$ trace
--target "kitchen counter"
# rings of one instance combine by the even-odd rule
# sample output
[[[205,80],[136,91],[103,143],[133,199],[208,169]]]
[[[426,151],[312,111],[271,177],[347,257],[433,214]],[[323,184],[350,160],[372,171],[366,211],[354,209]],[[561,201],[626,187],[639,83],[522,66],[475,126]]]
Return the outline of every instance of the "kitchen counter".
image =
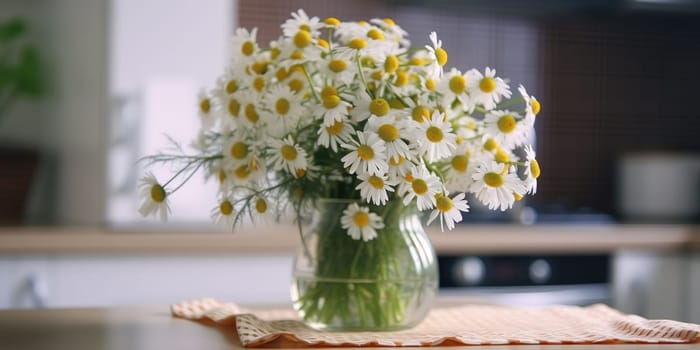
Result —
[[[0,311],[0,342],[3,350],[30,349],[40,350],[85,349],[209,349],[243,349],[233,330],[217,326],[210,326],[199,323],[171,317],[167,306],[156,307],[25,310],[8,310]],[[497,350],[509,349],[524,350],[544,349],[549,350],[577,350],[594,349],[639,350],[660,348],[669,350],[698,349],[698,344],[659,345],[655,344],[578,345],[568,344],[554,345],[468,346],[449,347],[452,349],[476,350],[480,349]]]
[[[296,227],[290,224],[273,224],[265,226],[245,227],[235,232],[214,231],[210,228],[203,230],[190,229],[173,232],[138,230],[66,227],[47,228],[31,227],[0,228],[0,255],[46,254],[50,255],[75,254],[140,254],[176,253],[183,254],[218,253],[285,253],[295,251],[299,241]],[[700,250],[700,226],[690,225],[621,225],[617,224],[599,225],[476,225],[459,225],[454,231],[442,232],[434,225],[426,228],[438,254],[493,253],[555,253],[607,253],[625,249],[663,251]]]

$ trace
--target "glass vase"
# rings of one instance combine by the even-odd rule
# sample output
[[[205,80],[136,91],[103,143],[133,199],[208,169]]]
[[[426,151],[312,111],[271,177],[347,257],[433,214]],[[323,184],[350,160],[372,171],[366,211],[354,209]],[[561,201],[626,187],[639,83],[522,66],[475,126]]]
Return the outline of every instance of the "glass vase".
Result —
[[[436,255],[418,217],[415,206],[405,206],[398,200],[391,201],[384,206],[378,207],[370,206],[371,211],[383,218],[384,227],[377,230],[377,238],[367,241],[353,239],[341,225],[342,213],[353,201],[328,199],[318,201],[313,221],[304,233],[302,243],[294,260],[292,293],[293,305],[307,325],[315,329],[338,331],[388,331],[409,328],[423,320],[435,299],[438,287],[438,275]]]

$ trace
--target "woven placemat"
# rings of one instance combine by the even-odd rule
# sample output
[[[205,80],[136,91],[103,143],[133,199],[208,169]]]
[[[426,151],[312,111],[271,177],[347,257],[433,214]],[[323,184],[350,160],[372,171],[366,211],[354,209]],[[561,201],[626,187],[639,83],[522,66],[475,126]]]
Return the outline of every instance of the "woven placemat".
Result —
[[[467,305],[455,307],[433,309],[422,323],[413,329],[393,332],[323,332],[306,327],[292,310],[245,310],[234,304],[207,299],[172,304],[171,310],[174,316],[194,320],[207,320],[222,325],[234,325],[241,342],[245,347],[362,346],[421,346],[510,344],[613,343],[700,343],[700,325],[667,320],[650,320],[634,315],[626,315],[602,304],[585,307],[569,306],[552,306],[541,308],[519,308],[489,305]]]

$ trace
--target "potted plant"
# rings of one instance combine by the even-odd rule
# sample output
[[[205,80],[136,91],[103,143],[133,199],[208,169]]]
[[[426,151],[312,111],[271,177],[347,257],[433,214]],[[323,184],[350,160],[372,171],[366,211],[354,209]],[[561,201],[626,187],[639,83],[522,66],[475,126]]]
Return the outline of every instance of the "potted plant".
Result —
[[[43,84],[39,56],[36,48],[27,40],[28,28],[26,20],[19,18],[0,20],[0,128],[4,128],[13,106],[16,102],[22,99],[39,97],[43,91]],[[27,149],[0,141],[0,198],[0,225],[11,225],[21,223],[27,196],[29,188],[38,159],[37,150]]]

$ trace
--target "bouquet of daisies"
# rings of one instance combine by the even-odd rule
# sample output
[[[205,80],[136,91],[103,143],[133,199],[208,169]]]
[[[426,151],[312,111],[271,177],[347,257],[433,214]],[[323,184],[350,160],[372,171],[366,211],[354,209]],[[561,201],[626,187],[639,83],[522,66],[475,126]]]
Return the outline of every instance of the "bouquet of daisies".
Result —
[[[540,171],[532,146],[528,144],[541,105],[521,85],[515,98],[508,83],[488,67],[484,71],[447,69],[448,54],[435,32],[429,34],[429,45],[411,47],[405,31],[390,19],[350,22],[329,18],[322,21],[299,10],[282,25],[282,35],[265,47],[256,41],[256,30],[237,29],[233,38],[230,63],[213,87],[200,93],[198,106],[201,128],[191,151],[146,157],[150,162],[172,162],[177,170],[171,178],[161,182],[149,174],[142,180],[142,215],[159,215],[164,221],[169,213],[168,198],[198,170],[218,181],[219,190],[212,202],[214,220],[232,225],[247,216],[254,220],[276,216],[290,209],[301,218],[321,198],[358,199],[346,208],[344,220],[348,235],[370,241],[383,221],[367,209],[368,205],[383,206],[393,201],[416,205],[420,211],[430,211],[429,223],[438,218],[442,226],[452,229],[469,207],[464,193],[471,193],[490,209],[506,210],[526,194],[535,192]]]
[[[418,258],[405,257],[420,250],[406,245],[428,240],[402,238],[401,233],[408,226],[414,235],[416,225],[400,223],[404,207],[429,213],[428,224],[438,218],[442,228],[452,229],[468,209],[467,192],[490,209],[506,210],[525,195],[535,193],[540,170],[530,141],[540,104],[521,85],[515,98],[506,80],[498,77],[493,69],[462,71],[456,68],[445,69],[449,56],[435,32],[429,34],[429,44],[411,47],[405,31],[389,18],[345,23],[335,18],[320,20],[299,10],[282,25],[282,36],[263,47],[256,41],[256,30],[237,29],[233,38],[230,63],[213,88],[200,92],[198,105],[201,128],[189,153],[180,147],[178,152],[147,157],[151,163],[169,162],[176,169],[170,178],[162,182],[148,174],[143,180],[141,214],[168,218],[168,198],[198,171],[218,181],[219,189],[212,201],[212,218],[231,226],[249,217],[253,222],[293,212],[299,223],[321,203],[326,210],[316,231],[324,231],[308,246],[302,233],[303,256],[295,262],[294,302],[304,319],[314,325],[335,325],[357,329],[396,329],[419,321],[437,288],[437,271],[431,247]]]

